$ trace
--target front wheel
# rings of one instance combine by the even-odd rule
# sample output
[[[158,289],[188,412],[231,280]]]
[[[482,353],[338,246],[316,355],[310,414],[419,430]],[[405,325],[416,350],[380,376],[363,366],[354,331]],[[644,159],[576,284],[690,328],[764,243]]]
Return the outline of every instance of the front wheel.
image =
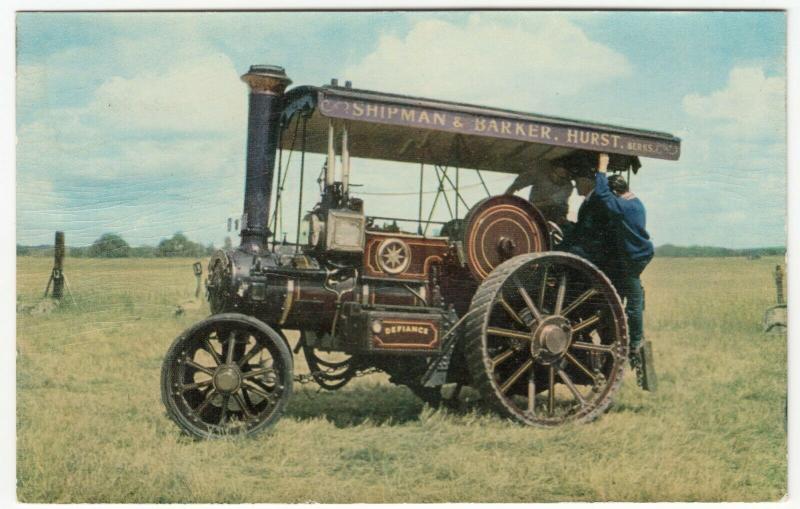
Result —
[[[210,438],[238,434],[255,434],[271,426],[280,416],[291,394],[293,370],[292,357],[287,345],[277,332],[259,320],[241,314],[229,313],[214,315],[190,327],[173,342],[163,362],[161,378],[162,400],[170,417],[188,435],[198,438]]]
[[[557,252],[520,255],[499,265],[481,285],[473,298],[465,327],[466,355],[473,382],[486,400],[504,415],[529,425],[550,427],[572,422],[585,422],[594,419],[608,407],[621,382],[627,353],[627,330],[625,314],[619,297],[607,277],[591,263],[575,255]]]

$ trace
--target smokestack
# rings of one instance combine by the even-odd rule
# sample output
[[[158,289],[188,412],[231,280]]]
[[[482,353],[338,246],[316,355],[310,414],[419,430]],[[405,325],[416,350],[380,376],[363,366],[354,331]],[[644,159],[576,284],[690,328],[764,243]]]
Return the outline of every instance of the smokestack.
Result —
[[[278,122],[280,116],[282,96],[286,88],[291,82],[282,67],[269,65],[254,65],[241,78],[250,86],[246,173],[244,207],[244,215],[241,233],[241,249],[253,253],[264,251],[268,234],[268,219],[279,127]]]

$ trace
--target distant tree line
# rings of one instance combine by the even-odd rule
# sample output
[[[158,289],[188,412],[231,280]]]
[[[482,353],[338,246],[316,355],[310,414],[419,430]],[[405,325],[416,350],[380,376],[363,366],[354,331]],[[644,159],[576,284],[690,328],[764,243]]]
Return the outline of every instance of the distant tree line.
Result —
[[[655,248],[655,255],[658,257],[745,257],[752,258],[764,256],[784,256],[786,252],[786,247],[770,247],[754,248],[736,249],[706,246],[677,246],[670,244],[666,244]]]
[[[103,234],[92,245],[83,247],[68,247],[67,256],[78,258],[118,258],[122,257],[145,258],[174,257],[201,257],[211,255],[216,249],[212,243],[205,246],[190,240],[181,232],[177,232],[170,239],[162,239],[157,246],[145,246],[131,247],[120,235],[112,233]],[[743,257],[754,258],[764,256],[783,256],[786,252],[786,247],[771,247],[736,249],[707,246],[680,246],[666,244],[656,248],[655,252],[657,257]],[[53,256],[53,245],[26,246],[17,244],[17,256]],[[225,238],[225,248],[231,247],[230,238]]]
[[[191,241],[182,232],[178,232],[168,239],[162,239],[157,246],[145,246],[131,247],[120,235],[113,233],[104,233],[89,246],[67,247],[67,256],[75,258],[129,258],[190,257],[196,258],[211,255],[216,249],[213,243],[206,245]],[[16,252],[18,256],[34,256],[53,257],[53,245],[26,246],[17,244]]]

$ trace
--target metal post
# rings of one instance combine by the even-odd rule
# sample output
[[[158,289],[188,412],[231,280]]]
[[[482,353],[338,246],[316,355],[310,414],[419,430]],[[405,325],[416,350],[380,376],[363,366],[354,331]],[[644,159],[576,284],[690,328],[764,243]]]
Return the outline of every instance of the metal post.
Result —
[[[455,219],[459,219],[459,200],[460,196],[459,192],[460,168],[456,166],[455,187],[454,185],[455,195]]]
[[[481,170],[476,170],[476,172],[482,186],[487,194],[487,196],[491,196],[491,193],[488,188],[484,180],[480,171]]]
[[[418,216],[418,234],[422,234],[422,219],[423,197],[424,169],[424,163],[420,163],[420,178],[419,193]]]
[[[775,277],[775,281],[777,298],[777,304],[784,304],[783,283],[783,273],[780,265],[776,265],[774,273]]]
[[[275,193],[276,197],[275,203],[275,207],[273,211],[273,218],[270,222],[270,227],[272,235],[272,245],[273,253],[277,242],[277,233],[279,230],[278,226],[279,210],[281,206],[281,196],[282,190],[281,186],[282,178],[282,157],[283,151],[281,147],[281,134],[283,130],[283,126],[281,125],[279,130],[278,141],[278,157],[277,166],[278,168]]]
[[[350,168],[349,143],[347,125],[343,125],[342,138],[341,158],[342,162],[342,191],[345,197],[348,195],[349,184]]]
[[[301,146],[300,183],[299,181],[300,188],[299,192],[298,205],[297,218],[295,252],[299,252],[300,244],[300,235],[303,195],[304,169],[304,163],[306,148],[306,128],[307,118],[303,116],[303,122]]]
[[[55,234],[54,259],[54,265],[52,273],[53,287],[52,294],[52,298],[59,300],[63,297],[64,280],[63,267],[63,261],[65,254],[65,247],[64,232],[58,230]]]
[[[333,121],[329,119],[328,148],[325,181],[326,187],[334,185],[335,177],[335,159],[334,136],[334,128]]]
[[[451,219],[455,218],[454,217],[453,210],[450,204],[446,189],[444,185],[444,179],[442,176],[446,177],[447,168],[441,168],[441,173],[439,167],[435,166],[434,165],[435,170],[436,168],[437,178],[439,182],[439,187],[438,191],[443,197],[449,213]]]

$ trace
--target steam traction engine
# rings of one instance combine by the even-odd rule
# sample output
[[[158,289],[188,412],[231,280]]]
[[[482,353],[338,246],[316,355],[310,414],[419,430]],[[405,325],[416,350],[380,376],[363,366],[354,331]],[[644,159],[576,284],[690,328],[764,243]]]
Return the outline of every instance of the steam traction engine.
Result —
[[[552,250],[551,226],[529,201],[510,195],[488,197],[470,208],[466,217],[443,225],[440,236],[424,235],[421,226],[415,234],[373,228],[362,201],[350,195],[350,156],[518,173],[538,159],[573,162],[598,150],[614,152],[618,166],[639,168],[637,154],[677,160],[679,144],[671,135],[588,124],[459,104],[396,96],[335,86],[286,88],[290,82],[281,67],[253,66],[242,78],[250,87],[244,215],[240,247],[216,253],[209,262],[208,292],[212,315],[179,335],[167,353],[162,370],[162,399],[171,418],[189,435],[200,437],[259,432],[277,421],[291,395],[294,377],[292,348],[282,331],[295,329],[301,333],[295,352],[303,351],[314,379],[328,390],[343,386],[359,369],[378,368],[431,404],[440,404],[444,384],[475,387],[497,411],[525,424],[543,426],[591,420],[606,409],[621,382],[627,350],[626,320],[619,296],[606,276],[591,263],[574,255]],[[277,150],[295,147],[299,131],[301,151],[327,155],[321,200],[303,219],[297,245],[287,250],[268,229]],[[341,162],[340,175],[336,172],[337,151]],[[334,360],[326,352],[339,352]]]

